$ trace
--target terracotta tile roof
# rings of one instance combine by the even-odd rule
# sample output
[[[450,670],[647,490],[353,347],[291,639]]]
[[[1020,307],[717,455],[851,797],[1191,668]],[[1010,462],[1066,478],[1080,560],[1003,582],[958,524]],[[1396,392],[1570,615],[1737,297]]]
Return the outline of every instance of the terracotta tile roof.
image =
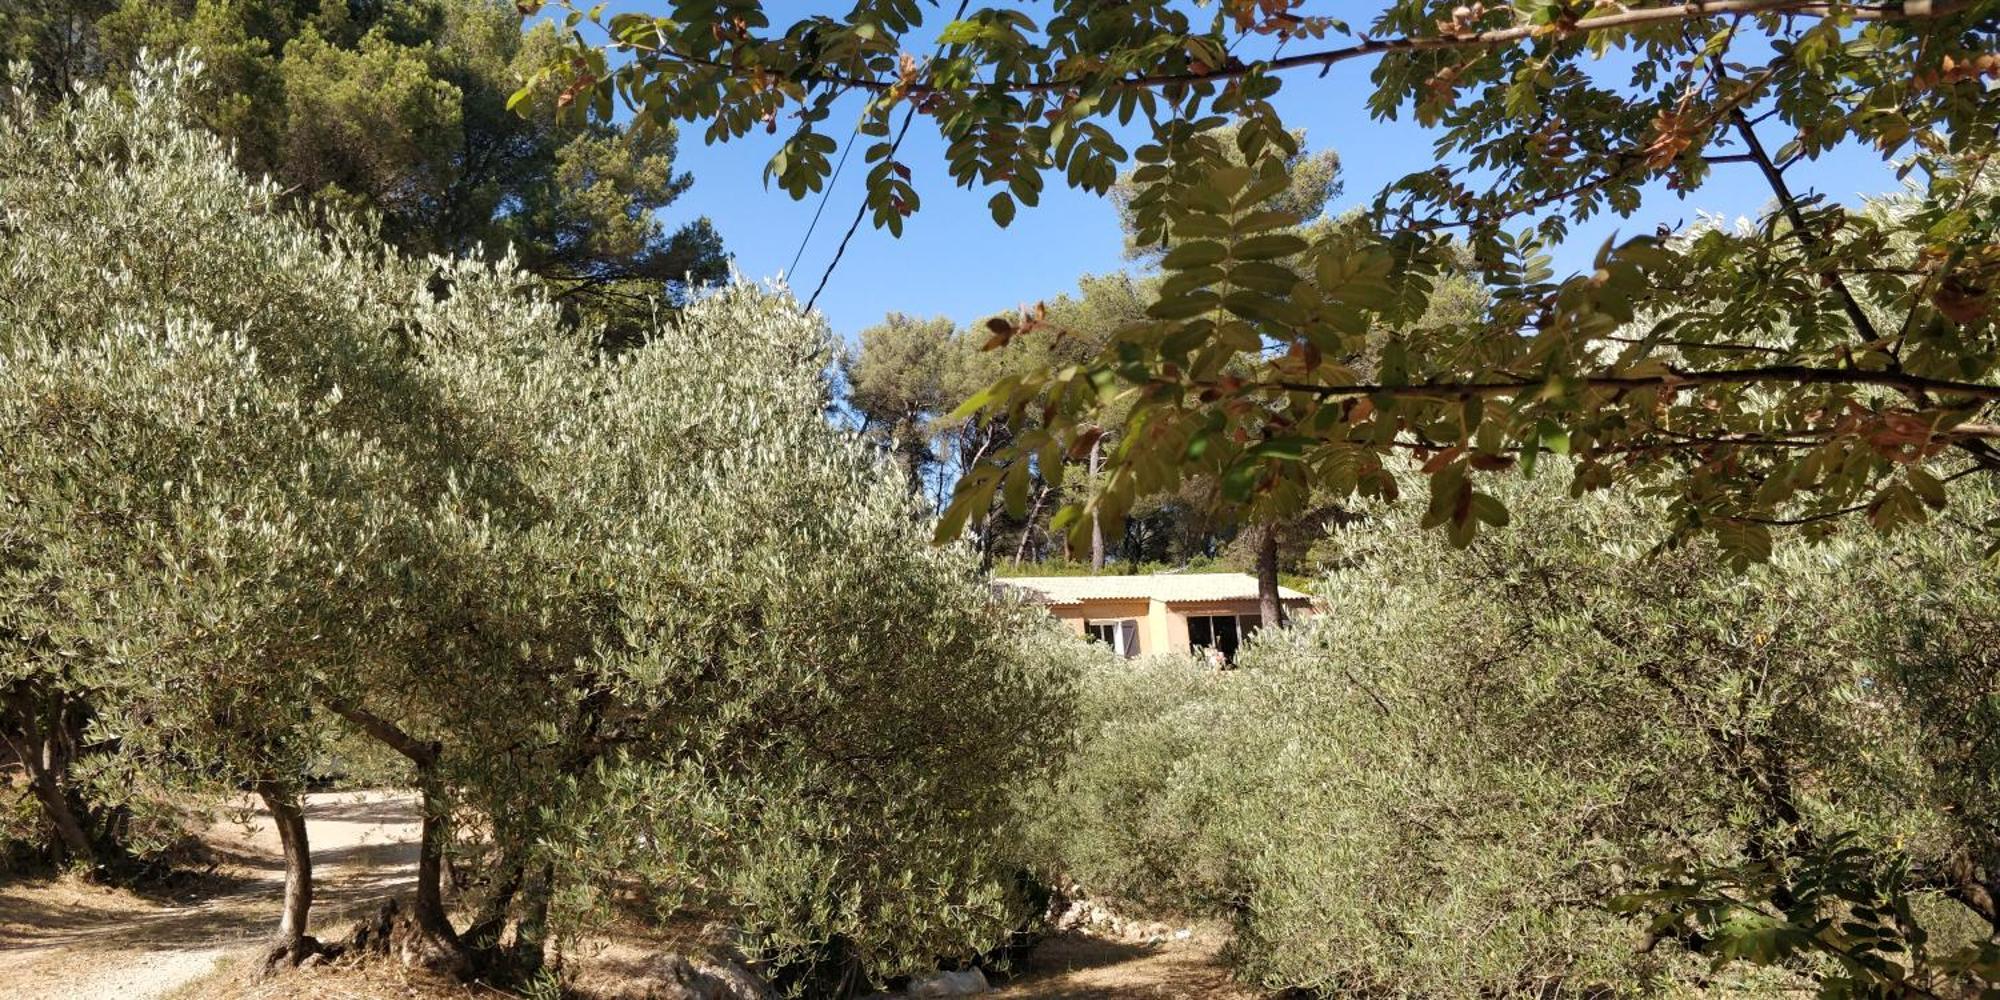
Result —
[[[1065,605],[1091,600],[1131,600],[1154,599],[1169,603],[1257,599],[1257,580],[1247,573],[1209,573],[1204,574],[1167,574],[1136,576],[996,577],[992,581],[995,586],[1026,592],[1030,598],[1046,604]],[[1310,600],[1309,595],[1280,586],[1280,596],[1286,600]]]

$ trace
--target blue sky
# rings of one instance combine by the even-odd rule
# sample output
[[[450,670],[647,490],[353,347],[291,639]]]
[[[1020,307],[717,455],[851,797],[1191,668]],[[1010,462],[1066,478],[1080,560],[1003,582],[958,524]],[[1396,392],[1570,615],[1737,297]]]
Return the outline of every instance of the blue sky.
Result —
[[[992,191],[956,188],[944,171],[943,143],[927,120],[917,120],[898,158],[912,167],[923,205],[898,239],[864,221],[817,304],[838,334],[850,338],[891,311],[949,317],[961,323],[1073,289],[1079,276],[1125,268],[1115,210],[1104,199],[1067,188],[1053,175],[1040,207],[1023,209],[1004,231],[992,222],[985,205]],[[670,219],[704,215],[715,221],[741,273],[752,278],[773,278],[788,269],[817,205],[817,195],[800,202],[763,182],[763,167],[784,136],[757,132],[728,144],[704,145],[698,126],[684,129],[678,168],[692,171],[696,184],[671,211]],[[1372,121],[1365,108],[1372,62],[1338,64],[1325,78],[1310,72],[1291,73],[1277,102],[1289,126],[1306,129],[1309,147],[1334,149],[1342,156],[1345,190],[1332,211],[1368,202],[1381,187],[1407,173],[1433,165],[1431,133],[1408,120]],[[1657,184],[1638,214],[1628,219],[1604,215],[1577,226],[1556,257],[1563,273],[1583,266],[1611,232],[1648,233],[1660,224],[1692,223],[1703,213],[1754,217],[1769,198],[1754,165],[1720,164],[1706,185],[1685,199]],[[1897,188],[1890,167],[1868,150],[1845,148],[1792,172],[1793,186],[1846,202]],[[791,282],[802,300],[811,293],[862,201],[865,167],[858,152],[840,176]],[[860,103],[854,98],[851,112],[837,112],[824,128],[843,140]],[[810,5],[773,2],[774,19]],[[1784,141],[1773,121],[1764,128],[1773,149]]]

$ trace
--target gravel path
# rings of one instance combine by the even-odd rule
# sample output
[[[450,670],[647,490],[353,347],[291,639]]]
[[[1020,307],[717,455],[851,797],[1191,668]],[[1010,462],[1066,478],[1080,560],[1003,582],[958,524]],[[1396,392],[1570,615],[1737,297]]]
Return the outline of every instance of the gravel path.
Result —
[[[257,947],[276,920],[283,878],[278,841],[267,817],[260,813],[249,829],[227,825],[213,830],[211,838],[231,859],[205,887],[175,898],[149,898],[126,891],[68,881],[19,883],[0,887],[0,996],[22,1000],[154,1000],[210,973],[220,959]],[[418,831],[413,797],[402,793],[362,792],[307,795],[306,810],[316,876],[314,927],[328,927],[343,909],[367,904],[404,890],[413,878]]]

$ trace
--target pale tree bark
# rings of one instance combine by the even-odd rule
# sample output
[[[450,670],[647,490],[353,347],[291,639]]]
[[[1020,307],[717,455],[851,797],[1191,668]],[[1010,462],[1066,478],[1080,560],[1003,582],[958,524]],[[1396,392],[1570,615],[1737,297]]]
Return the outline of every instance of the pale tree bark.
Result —
[[[1045,484],[1037,491],[1021,535],[1013,561],[1017,566],[1023,562],[1025,557],[1034,528],[1049,491]]]
[[[8,698],[15,734],[8,734],[6,743],[27,774],[30,788],[56,835],[57,861],[78,863],[94,869],[99,863],[95,844],[72,805],[65,780],[69,761],[56,732],[62,724],[59,710],[53,726],[43,727],[36,717],[37,704],[32,697],[17,691]]]
[[[309,841],[302,802],[296,789],[266,778],[254,783],[254,789],[270,814],[279,835],[284,856],[285,874],[284,899],[279,924],[264,961],[266,971],[282,965],[294,965],[318,950],[318,942],[306,934],[313,897],[313,880]]]

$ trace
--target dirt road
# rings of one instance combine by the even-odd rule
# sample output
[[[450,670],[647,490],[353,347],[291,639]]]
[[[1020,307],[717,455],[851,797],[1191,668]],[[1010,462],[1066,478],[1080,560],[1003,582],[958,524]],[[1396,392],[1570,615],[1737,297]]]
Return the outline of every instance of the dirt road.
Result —
[[[261,813],[248,828],[221,824],[204,837],[227,860],[216,873],[179,888],[179,895],[143,895],[71,881],[29,881],[0,885],[0,999],[13,1000],[183,1000],[212,990],[220,978],[203,983],[221,959],[254,951],[275,924],[282,887],[281,856],[275,831]],[[1256,995],[1232,983],[1218,954],[1222,938],[1214,933],[1163,943],[1133,943],[1073,932],[1053,937],[1036,950],[1017,975],[996,985],[994,1000],[1148,1000],[1172,998],[1247,1000]],[[406,793],[361,792],[308,795],[306,809],[317,882],[313,926],[321,935],[412,884],[418,833],[414,797]],[[423,997],[399,984],[378,990],[365,981],[340,979],[340,996]],[[335,980],[305,984],[279,980],[269,985],[273,996],[315,995]]]
[[[255,946],[275,925],[283,877],[276,831],[260,813],[249,829],[231,825],[217,827],[208,838],[228,860],[216,873],[179,897],[153,897],[73,882],[27,882],[0,886],[0,995],[17,1000],[154,1000],[211,972],[220,958]],[[322,928],[338,921],[341,913],[400,892],[413,878],[418,831],[413,797],[404,793],[349,792],[308,795],[306,808],[317,886],[313,925]]]
[[[1253,1000],[1260,995],[1234,982],[1219,955],[1223,939],[1214,933],[1201,933],[1191,939],[1149,943],[1110,939],[1080,932],[1071,932],[1048,938],[1029,956],[1020,974],[988,996],[995,1000],[1236,1000]]]

